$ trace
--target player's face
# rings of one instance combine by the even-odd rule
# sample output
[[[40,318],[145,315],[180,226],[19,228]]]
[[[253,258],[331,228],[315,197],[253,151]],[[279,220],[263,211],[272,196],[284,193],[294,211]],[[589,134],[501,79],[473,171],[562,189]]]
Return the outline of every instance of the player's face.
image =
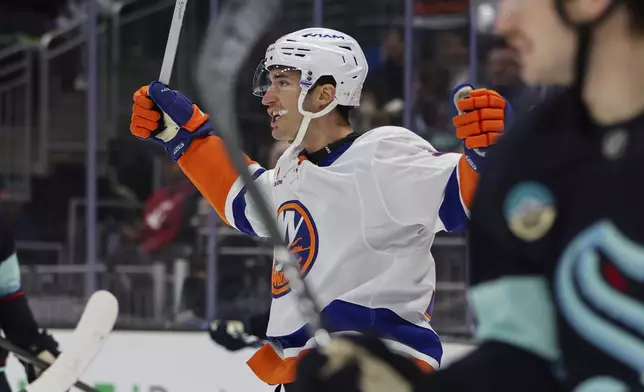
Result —
[[[272,120],[271,123],[272,135],[276,140],[291,141],[295,139],[301,122],[303,117],[298,108],[298,100],[301,89],[299,84],[300,80],[300,71],[294,70],[288,70],[274,69],[270,71],[270,78],[271,84],[262,99],[262,103],[267,107],[267,111]]]
[[[499,0],[498,16],[495,27],[497,33],[505,37],[511,47],[517,50],[523,79],[527,84],[568,84],[572,81],[574,56],[576,52],[576,42],[575,33],[563,23],[555,8],[554,0]]]

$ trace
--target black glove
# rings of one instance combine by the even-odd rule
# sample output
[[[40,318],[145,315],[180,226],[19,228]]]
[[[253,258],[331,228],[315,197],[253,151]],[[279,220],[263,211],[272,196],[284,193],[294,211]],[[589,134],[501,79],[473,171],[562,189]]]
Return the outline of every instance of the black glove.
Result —
[[[209,328],[209,333],[211,338],[214,342],[230,351],[236,351],[248,347],[260,347],[263,345],[263,341],[258,337],[247,333],[244,323],[238,320],[218,320],[210,323]]]
[[[27,348],[33,354],[40,359],[51,364],[60,355],[60,351],[58,349],[58,342],[45,330],[41,330],[37,340]],[[40,369],[32,364],[21,361],[23,363],[27,377],[28,382],[30,383],[40,376],[45,369]]]
[[[297,379],[293,386],[294,392],[388,392],[392,391],[401,392],[430,392],[429,385],[429,380],[431,376],[423,372],[412,360],[392,352],[388,349],[382,341],[374,337],[359,335],[333,338],[328,346],[321,348],[316,348],[302,358],[298,365]]]

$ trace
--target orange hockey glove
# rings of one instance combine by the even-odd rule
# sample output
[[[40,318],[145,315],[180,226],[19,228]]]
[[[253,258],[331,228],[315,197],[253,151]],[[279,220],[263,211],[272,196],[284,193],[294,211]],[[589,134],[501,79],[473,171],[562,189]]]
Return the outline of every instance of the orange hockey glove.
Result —
[[[159,128],[159,120],[161,120],[162,114],[160,110],[154,108],[155,104],[153,100],[149,96],[148,92],[149,86],[147,85],[140,88],[134,93],[133,98],[134,103],[132,107],[132,114],[130,126],[130,130],[132,134],[142,139],[149,138],[153,132]]]
[[[495,91],[486,89],[479,89],[473,90],[467,86],[461,86],[454,91],[453,100],[459,114],[453,118],[453,123],[456,129],[456,134],[459,139],[464,140],[465,147],[469,149],[475,149],[488,147],[496,143],[497,139],[500,137],[506,126],[507,114],[505,109],[509,109],[509,105],[503,97]]]
[[[143,86],[134,93],[130,129],[131,133],[141,139],[150,140],[163,145],[173,160],[177,161],[187,149],[195,138],[202,138],[208,136],[214,129],[208,120],[209,116],[203,112],[184,95],[178,91],[170,89],[165,85],[156,81],[147,86]]]

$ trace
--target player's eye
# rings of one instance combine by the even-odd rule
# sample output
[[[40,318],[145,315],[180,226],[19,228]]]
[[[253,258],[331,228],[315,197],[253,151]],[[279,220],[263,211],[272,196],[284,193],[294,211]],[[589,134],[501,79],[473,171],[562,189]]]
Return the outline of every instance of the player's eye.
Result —
[[[284,81],[283,79],[278,81],[278,86],[281,87],[285,87],[289,85],[289,84],[285,79]]]

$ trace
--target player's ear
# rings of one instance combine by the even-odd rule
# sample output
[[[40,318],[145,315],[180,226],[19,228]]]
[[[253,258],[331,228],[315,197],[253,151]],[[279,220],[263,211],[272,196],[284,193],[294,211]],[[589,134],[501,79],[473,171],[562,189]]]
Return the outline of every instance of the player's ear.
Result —
[[[328,104],[332,102],[335,96],[336,91],[335,87],[331,84],[324,84],[317,87],[315,93],[316,105],[320,110],[327,106]]]

